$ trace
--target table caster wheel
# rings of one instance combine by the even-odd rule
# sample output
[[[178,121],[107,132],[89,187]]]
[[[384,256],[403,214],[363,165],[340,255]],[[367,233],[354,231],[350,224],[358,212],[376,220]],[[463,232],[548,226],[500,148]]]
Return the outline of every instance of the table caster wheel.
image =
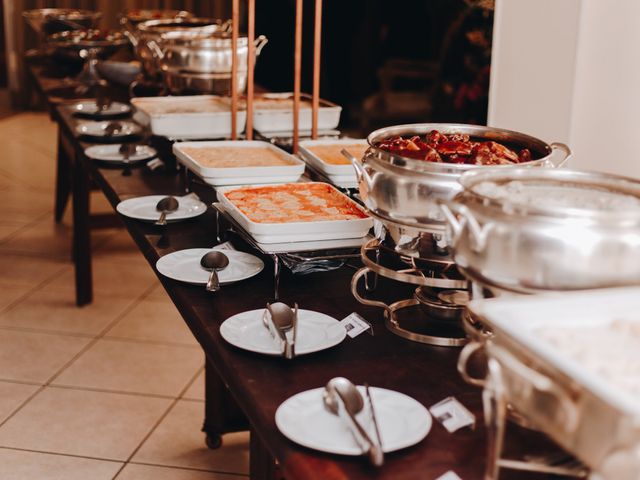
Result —
[[[221,435],[206,435],[205,442],[208,448],[213,450],[217,449],[221,447],[223,442],[222,437]]]

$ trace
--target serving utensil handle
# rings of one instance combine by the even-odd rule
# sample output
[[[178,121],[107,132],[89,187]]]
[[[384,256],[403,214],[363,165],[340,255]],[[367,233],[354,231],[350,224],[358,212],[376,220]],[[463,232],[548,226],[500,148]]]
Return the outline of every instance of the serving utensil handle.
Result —
[[[372,441],[368,434],[350,411],[345,407],[346,403],[340,392],[336,390],[336,394],[340,398],[342,405],[338,413],[347,424],[354,438],[364,453],[365,452],[374,466],[380,466],[383,464],[384,458],[382,450],[376,443]]]
[[[208,291],[212,291],[212,292],[220,290],[219,278],[217,274],[216,268],[212,268],[206,285],[206,290]]]
[[[160,216],[158,220],[154,223],[157,225],[162,225],[160,226],[166,225],[166,217],[167,213],[166,211],[162,211]]]

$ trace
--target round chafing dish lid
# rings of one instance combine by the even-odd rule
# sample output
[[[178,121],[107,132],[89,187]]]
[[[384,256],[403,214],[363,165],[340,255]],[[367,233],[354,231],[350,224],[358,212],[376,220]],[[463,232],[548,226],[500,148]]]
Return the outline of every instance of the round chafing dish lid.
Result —
[[[520,167],[507,170],[496,168],[491,168],[465,173],[460,179],[466,198],[475,200],[485,206],[494,206],[499,208],[505,213],[511,213],[568,217],[585,217],[616,220],[622,218],[629,218],[640,222],[640,182],[630,178],[601,173],[559,169],[533,169]]]
[[[139,23],[137,27],[141,32],[148,33],[158,33],[156,34],[175,32],[188,32],[209,27],[216,27],[223,28],[223,24],[219,19],[214,19],[195,17],[188,17],[184,18],[177,18],[149,20]]]

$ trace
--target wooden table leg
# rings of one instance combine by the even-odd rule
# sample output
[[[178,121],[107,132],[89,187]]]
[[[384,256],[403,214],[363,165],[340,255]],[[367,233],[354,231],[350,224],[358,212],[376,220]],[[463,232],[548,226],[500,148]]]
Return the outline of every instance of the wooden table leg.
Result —
[[[202,430],[208,435],[206,440],[208,447],[214,449],[222,446],[222,434],[232,432],[248,430],[248,422],[245,416],[231,395],[227,387],[222,381],[208,357],[205,364],[205,418]]]
[[[265,447],[262,441],[256,433],[252,430],[250,433],[250,480],[275,480],[277,477],[277,471],[275,461],[274,459]]]
[[[80,306],[92,303],[92,289],[91,254],[90,221],[89,213],[90,201],[90,176],[87,165],[80,153],[76,151],[72,172],[73,186],[73,259],[75,266],[76,296],[76,304]]]
[[[65,148],[63,136],[59,128],[58,137],[56,168],[55,206],[54,210],[55,220],[56,224],[60,222],[66,208],[71,191],[71,174],[69,157]]]

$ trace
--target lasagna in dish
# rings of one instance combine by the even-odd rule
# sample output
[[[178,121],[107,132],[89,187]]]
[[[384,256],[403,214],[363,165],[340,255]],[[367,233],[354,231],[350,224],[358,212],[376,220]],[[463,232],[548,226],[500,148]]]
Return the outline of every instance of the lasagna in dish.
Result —
[[[306,222],[337,221],[366,219],[367,215],[350,199],[329,185],[322,183],[296,183],[291,184],[257,187],[248,187],[231,190],[224,193],[225,197],[243,214],[253,223],[283,223]]]

